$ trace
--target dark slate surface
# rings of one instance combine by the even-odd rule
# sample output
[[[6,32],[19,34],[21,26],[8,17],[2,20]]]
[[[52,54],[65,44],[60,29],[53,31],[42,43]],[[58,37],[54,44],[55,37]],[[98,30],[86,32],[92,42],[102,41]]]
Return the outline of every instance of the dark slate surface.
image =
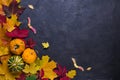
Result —
[[[26,9],[24,13],[23,13],[21,17],[21,21],[23,22],[22,27],[26,27],[27,25],[27,17],[30,16],[32,20],[32,24],[37,30],[37,34],[35,35],[31,32],[29,37],[30,37],[34,38],[37,43],[36,49],[39,50],[39,56],[48,54],[52,59],[56,61],[62,65],[67,67],[68,69],[72,69],[74,68],[72,63],[71,58],[72,57],[76,58],[77,63],[85,68],[89,66],[93,67],[91,71],[86,71],[82,72],[77,69],[77,75],[74,80],[120,80],[119,77],[119,70],[120,66],[119,64],[120,62],[118,61],[120,57],[119,58],[120,49],[119,45],[120,45],[120,5],[120,0],[22,0],[22,5],[26,7]],[[43,50],[40,43],[44,41],[48,41],[50,44],[50,48],[47,50]],[[28,8],[28,4],[32,4],[35,8],[36,9],[32,10]]]

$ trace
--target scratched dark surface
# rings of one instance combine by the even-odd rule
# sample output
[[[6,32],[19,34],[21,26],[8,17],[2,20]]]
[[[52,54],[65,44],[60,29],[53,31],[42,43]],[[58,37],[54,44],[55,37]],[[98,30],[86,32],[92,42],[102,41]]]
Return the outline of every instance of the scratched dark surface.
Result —
[[[29,37],[32,37],[37,43],[36,48],[39,52],[39,56],[44,55],[48,55],[54,60],[59,63],[63,66],[66,66],[68,70],[70,69],[74,69],[71,59],[71,57],[77,58],[76,59],[77,63],[85,68],[85,69],[90,66],[93,69],[90,71],[86,71],[82,72],[77,69],[77,75],[74,80],[120,80],[119,77],[120,71],[119,73],[120,64],[119,66],[120,56],[120,8],[120,0],[22,0],[22,5],[26,7],[26,9],[22,15],[20,20],[23,22],[22,27],[26,27],[27,25],[27,16],[31,17],[32,21],[32,25],[37,29],[37,34],[35,35],[31,32]],[[50,44],[50,48],[47,50],[43,50],[41,44],[41,42],[45,42],[43,41],[48,41]],[[35,8],[36,9],[32,10],[28,8],[28,4],[32,4]]]

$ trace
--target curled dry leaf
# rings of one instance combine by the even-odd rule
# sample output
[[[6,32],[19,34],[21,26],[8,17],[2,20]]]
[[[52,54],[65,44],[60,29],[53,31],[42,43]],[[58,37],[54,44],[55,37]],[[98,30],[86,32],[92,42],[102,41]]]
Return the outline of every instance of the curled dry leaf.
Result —
[[[35,34],[36,34],[36,30],[31,24],[31,20],[29,16],[28,19],[28,26],[34,33]]]
[[[93,68],[91,67],[89,67],[85,70],[89,71]]]
[[[81,70],[82,71],[84,71],[84,68],[82,66],[78,66],[76,62],[75,58],[72,58],[73,63],[75,68],[77,68]]]
[[[27,6],[31,9],[34,9],[34,6],[30,4]]]

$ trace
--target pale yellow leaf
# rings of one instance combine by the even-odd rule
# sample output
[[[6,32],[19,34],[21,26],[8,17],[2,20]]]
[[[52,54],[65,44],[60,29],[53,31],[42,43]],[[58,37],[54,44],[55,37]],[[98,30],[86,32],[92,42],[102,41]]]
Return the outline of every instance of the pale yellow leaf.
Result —
[[[34,9],[34,6],[30,4],[27,6],[31,9]]]
[[[49,43],[47,42],[43,42],[42,44],[43,48],[49,48]]]

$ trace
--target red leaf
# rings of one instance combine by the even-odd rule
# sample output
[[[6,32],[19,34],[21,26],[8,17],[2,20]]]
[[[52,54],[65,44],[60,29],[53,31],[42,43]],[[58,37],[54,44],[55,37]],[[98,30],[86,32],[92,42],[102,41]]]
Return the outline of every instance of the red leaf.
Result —
[[[23,12],[25,8],[24,8],[19,5],[19,4],[21,4],[16,2],[18,1],[14,0],[9,4],[11,5],[7,6],[3,5],[3,9],[5,13],[7,16],[8,17],[12,16],[10,15],[13,14],[17,14],[17,16],[20,16]]]
[[[66,76],[67,71],[65,67],[62,67],[62,66],[58,64],[58,65],[57,69],[54,69],[54,72],[59,76]]]
[[[8,32],[5,34],[9,37],[14,38],[24,38],[28,36],[29,31],[27,29],[23,29],[21,30],[18,28],[14,29],[12,32]]]
[[[38,72],[38,76],[37,80],[50,80],[46,78],[43,78],[44,74],[44,72],[42,68],[41,71]]]
[[[24,73],[23,72],[20,76],[20,78],[16,78],[16,80],[26,80],[26,77]]]
[[[32,38],[30,38],[27,42],[26,47],[32,48],[36,45],[35,40],[34,42]]]
[[[70,78],[69,78],[65,76],[65,77],[60,78],[60,80],[70,80]]]
[[[0,24],[7,22],[6,21],[6,17],[2,15],[0,15]]]

